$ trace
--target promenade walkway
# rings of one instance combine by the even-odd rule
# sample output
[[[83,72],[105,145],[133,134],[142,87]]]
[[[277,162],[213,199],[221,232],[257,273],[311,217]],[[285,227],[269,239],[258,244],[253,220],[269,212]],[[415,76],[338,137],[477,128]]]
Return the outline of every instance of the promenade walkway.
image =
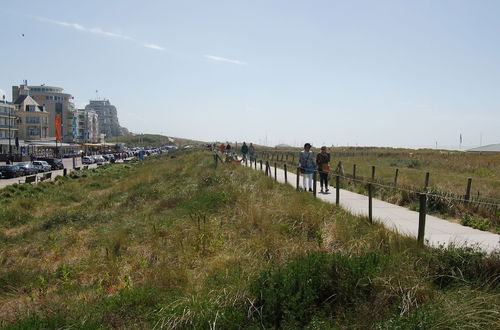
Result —
[[[491,252],[495,250],[500,250],[500,235],[475,229],[433,216],[427,214],[426,219],[425,234],[424,239],[426,244],[436,247],[440,245],[447,246],[451,243],[460,246],[472,246],[476,245],[483,250],[487,252]],[[418,232],[419,213],[400,206],[392,204],[373,198],[372,211],[374,221],[378,221],[384,224],[388,228],[396,231],[404,235],[417,238]],[[354,214],[362,216],[368,216],[368,197],[342,189],[339,192],[339,198],[340,206]],[[335,203],[336,199],[336,192],[334,187],[329,186],[330,194],[317,194],[318,198],[330,203]],[[283,183],[285,182],[284,170],[277,167],[277,181]],[[287,172],[288,183],[293,186],[296,186],[296,174]],[[273,176],[274,177],[274,167],[271,167]],[[300,178],[300,185],[302,188],[302,178]],[[258,164],[256,169],[260,170],[260,165]]]

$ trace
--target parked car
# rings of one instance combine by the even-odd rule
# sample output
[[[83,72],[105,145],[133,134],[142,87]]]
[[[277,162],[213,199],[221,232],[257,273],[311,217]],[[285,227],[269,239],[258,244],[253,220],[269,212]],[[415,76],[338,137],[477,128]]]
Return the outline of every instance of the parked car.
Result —
[[[23,176],[29,175],[33,175],[38,173],[38,170],[32,163],[28,162],[23,162],[16,165],[23,171]]]
[[[102,156],[108,161],[111,161],[112,159],[116,159],[115,158],[113,154],[106,154]]]
[[[22,168],[21,170],[18,165],[1,165],[0,168],[0,176],[3,178],[13,178],[24,175],[23,174]]]
[[[93,157],[91,156],[84,156],[82,159],[82,163],[85,164],[93,164],[95,162]]]
[[[39,172],[46,172],[51,171],[52,167],[46,161],[41,160],[37,160],[32,162],[32,164],[37,168]]]
[[[54,170],[64,169],[64,166],[62,160],[58,158],[48,158],[42,157],[44,158],[37,158],[37,160],[39,160],[46,161],[50,166],[51,164],[51,169]]]
[[[100,155],[97,155],[93,156],[93,157],[95,161],[98,165],[103,164],[107,161],[106,160],[103,156]]]

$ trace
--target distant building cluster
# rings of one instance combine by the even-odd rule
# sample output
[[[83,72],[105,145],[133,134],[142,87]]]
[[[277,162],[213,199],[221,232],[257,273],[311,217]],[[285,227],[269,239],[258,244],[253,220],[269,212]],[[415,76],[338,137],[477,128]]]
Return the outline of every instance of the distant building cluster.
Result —
[[[17,149],[31,145],[50,144],[91,144],[104,143],[104,139],[123,135],[127,130],[119,125],[116,107],[106,99],[90,100],[84,109],[77,109],[73,101],[74,97],[70,94],[64,92],[64,88],[42,85],[36,86],[27,84],[25,80],[21,86],[12,86],[12,100],[8,101],[6,95],[1,95],[0,106],[0,154],[10,152],[12,153],[12,145]]]

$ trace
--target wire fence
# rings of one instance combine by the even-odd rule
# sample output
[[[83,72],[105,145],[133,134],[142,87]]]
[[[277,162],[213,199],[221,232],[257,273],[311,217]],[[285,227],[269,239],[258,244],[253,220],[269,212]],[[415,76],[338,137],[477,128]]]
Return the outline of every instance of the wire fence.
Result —
[[[500,199],[482,195],[477,190],[477,195],[472,193],[472,182],[481,179],[461,176],[460,175],[456,176],[448,174],[444,176],[463,179],[467,179],[465,189],[464,188],[465,194],[459,194],[437,186],[429,186],[429,180],[430,172],[418,170],[423,174],[425,173],[425,184],[422,186],[417,186],[399,183],[401,176],[399,168],[389,167],[394,170],[393,182],[388,182],[379,177],[375,176],[375,169],[381,166],[371,166],[372,171],[372,175],[368,180],[387,186],[396,186],[419,192],[425,192],[430,189],[437,195],[448,198],[460,199],[464,199],[471,202],[491,204],[500,204]],[[259,157],[265,160],[274,161],[282,163],[285,162],[291,165],[295,165],[298,161],[298,156],[296,152],[274,152],[266,151],[259,154]],[[343,167],[342,161],[339,162],[341,168],[340,173],[356,179],[356,177],[365,179],[361,176],[355,174],[361,169],[354,164],[353,169],[353,174],[347,174]],[[489,182],[498,182],[494,180],[489,180]]]
[[[471,196],[470,191],[471,180],[469,179],[465,195],[461,195],[446,191],[441,191],[427,186],[428,176],[424,187],[417,187],[398,184],[397,179],[392,183],[387,183],[374,176],[375,170],[372,171],[372,177],[367,178],[354,174],[346,174],[340,163],[333,172],[325,172],[337,179],[336,185],[350,190],[354,190],[358,187],[363,187],[356,192],[368,195],[377,195],[382,199],[398,205],[409,206],[414,209],[420,209],[420,195],[426,195],[426,205],[430,211],[454,216],[458,216],[468,213],[486,217],[490,220],[493,226],[500,224],[499,207],[500,203],[494,200],[488,200]],[[271,169],[272,160],[275,160],[274,175],[276,180],[276,170],[279,166],[285,169],[285,179],[287,182],[287,174],[297,168],[295,163],[298,158],[294,153],[277,153],[263,152],[258,155],[259,157],[254,156],[250,165],[257,169],[259,164],[261,170],[265,171],[266,175],[272,176]],[[314,171],[314,195],[316,195],[317,175],[322,171]],[[300,171],[297,169],[297,180],[296,185],[299,189],[299,181]],[[231,161],[242,162],[236,158]],[[246,164],[248,166],[249,159],[247,157]],[[223,161],[220,157],[218,161]]]
[[[469,196],[455,196],[451,193],[447,194],[438,194],[426,189],[414,189],[413,187],[401,186],[379,182],[374,178],[366,178],[347,175],[338,167],[333,171],[321,171],[315,170],[313,173],[313,195],[317,198],[317,175],[320,173],[326,173],[335,177],[335,201],[338,206],[340,203],[340,189],[343,184],[346,188],[351,189],[356,186],[360,186],[367,190],[362,193],[368,195],[368,221],[373,222],[373,196],[378,193],[380,196],[383,189],[403,195],[408,203],[413,203],[414,208],[418,213],[419,221],[417,239],[418,245],[423,245],[424,241],[426,216],[429,211],[434,211],[442,213],[448,213],[452,208],[459,212],[469,212],[482,215],[488,214],[491,225],[496,227],[500,223],[499,214],[499,203],[495,203],[479,200],[475,200]],[[281,165],[283,171],[285,183],[288,183],[288,174],[296,170],[296,189],[300,190],[300,184],[301,168],[293,164],[289,167],[285,156],[282,162],[278,159],[272,164],[261,155],[258,159],[254,154],[250,159],[245,157],[239,160],[235,153],[229,154],[225,154],[222,158],[220,152],[214,152],[214,158],[216,166],[220,162],[242,164],[265,172],[266,176],[273,177],[278,182],[278,169]],[[295,157],[290,155],[293,163]],[[479,228],[486,231],[489,228]]]

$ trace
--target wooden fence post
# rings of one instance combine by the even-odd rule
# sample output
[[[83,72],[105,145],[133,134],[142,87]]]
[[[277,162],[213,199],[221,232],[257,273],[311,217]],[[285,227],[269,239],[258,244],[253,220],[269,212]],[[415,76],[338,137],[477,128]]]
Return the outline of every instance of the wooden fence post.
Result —
[[[263,170],[263,162],[264,161],[260,160],[260,170]]]
[[[371,179],[374,180],[375,180],[375,166],[372,166]]]
[[[373,222],[372,213],[372,184],[370,183],[369,182],[367,186],[368,188],[368,209],[369,207],[368,213],[368,217],[371,224]]]
[[[394,186],[397,186],[398,177],[399,169],[396,169],[395,172],[394,182]]]
[[[274,171],[275,181],[277,181],[277,164],[275,161],[274,166]]]
[[[467,187],[466,189],[465,200],[469,201],[470,199],[470,194],[471,188],[472,178],[468,178]]]
[[[423,246],[424,242],[425,229],[426,215],[426,207],[427,195],[424,193],[420,194],[419,195],[420,199],[419,216],[419,220],[418,235],[417,239],[419,246]]]
[[[428,172],[426,172],[424,187],[424,189],[427,189],[429,184],[429,179],[430,173]]]
[[[340,191],[340,177],[337,173],[336,178],[336,205],[339,205]]]
[[[356,164],[353,164],[353,179],[356,179]]]
[[[285,183],[287,183],[287,165],[285,162],[284,167],[284,173]]]
[[[316,197],[317,193],[317,173],[319,173],[315,170],[313,173],[313,196]]]
[[[297,167],[296,178],[296,189],[298,192],[299,188],[300,172],[300,168],[298,167]]]

